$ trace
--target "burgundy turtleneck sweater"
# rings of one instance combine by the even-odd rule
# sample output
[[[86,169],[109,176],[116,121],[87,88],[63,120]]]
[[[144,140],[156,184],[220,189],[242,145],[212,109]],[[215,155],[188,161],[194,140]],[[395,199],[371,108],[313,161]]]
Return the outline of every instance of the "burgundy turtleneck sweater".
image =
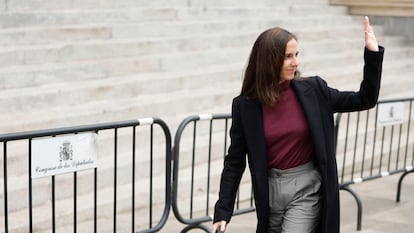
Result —
[[[276,103],[271,106],[262,106],[265,137],[267,149],[268,168],[286,169],[298,166],[307,163],[313,159],[313,146],[307,122],[300,104],[290,84],[290,81],[284,81],[282,84],[282,90]]]

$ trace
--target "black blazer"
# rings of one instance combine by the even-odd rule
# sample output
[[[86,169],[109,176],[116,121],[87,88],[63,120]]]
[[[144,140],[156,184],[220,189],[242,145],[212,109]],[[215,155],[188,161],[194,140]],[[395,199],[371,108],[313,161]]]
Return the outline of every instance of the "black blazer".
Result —
[[[325,81],[317,76],[296,80],[292,80],[291,84],[297,96],[305,114],[313,142],[315,154],[315,163],[322,177],[322,204],[323,202],[321,221],[318,232],[329,233],[339,232],[339,191],[334,141],[334,124],[333,113],[338,112],[358,111],[367,109],[376,105],[379,93],[384,48],[380,47],[380,52],[374,52],[364,49],[364,75],[358,92],[342,91],[328,87]],[[268,176],[266,150],[263,125],[262,108],[258,100],[241,95],[233,99],[232,110],[232,125],[230,131],[231,143],[225,160],[221,178],[219,197],[215,207],[214,222],[222,220],[230,221],[234,207],[236,192],[246,165],[246,154],[251,175],[255,199],[257,219],[257,228],[256,232],[267,233],[269,204]]]

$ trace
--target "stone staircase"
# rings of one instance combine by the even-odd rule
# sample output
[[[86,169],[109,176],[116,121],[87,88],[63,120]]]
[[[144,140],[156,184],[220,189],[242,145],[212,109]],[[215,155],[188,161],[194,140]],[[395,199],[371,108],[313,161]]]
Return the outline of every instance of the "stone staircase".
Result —
[[[0,118],[0,132],[4,133],[133,119],[156,116],[165,120],[173,133],[183,118],[193,114],[229,112],[232,98],[240,91],[243,69],[254,41],[261,32],[270,27],[281,26],[298,35],[301,54],[301,70],[304,75],[320,75],[331,85],[340,89],[357,89],[362,72],[363,36],[362,17],[347,15],[346,7],[330,6],[327,0],[295,0],[288,3],[272,0],[198,0],[46,0],[9,0],[0,2],[0,108],[4,110]],[[414,84],[411,80],[414,57],[414,46],[407,44],[404,37],[384,35],[381,25],[374,25],[381,45],[386,47],[381,98],[406,97],[411,95]],[[14,159],[9,166],[14,167],[27,166],[22,159]],[[19,176],[28,177],[21,173],[13,179],[22,186],[26,184]],[[15,215],[22,214],[27,217],[26,210],[14,209]],[[18,193],[25,192],[23,188],[14,190],[18,201]],[[26,228],[14,228],[13,232],[24,232]],[[18,152],[19,157],[26,158],[25,152]]]
[[[240,0],[235,8],[234,3],[183,1],[152,3],[132,1],[98,1],[97,8],[85,3],[56,5],[50,2],[24,3],[9,3],[7,11],[1,15],[1,25],[4,29],[0,37],[0,85],[2,89],[0,105],[9,112],[2,116],[1,133],[128,119],[151,116],[162,116],[172,125],[176,125],[180,119],[176,116],[203,112],[228,111],[231,98],[239,92],[243,67],[254,40],[261,31],[272,26],[283,26],[297,32],[304,42],[308,40],[305,35],[309,35],[320,50],[326,37],[308,31],[332,29],[327,37],[331,38],[349,34],[349,30],[358,33],[361,25],[355,25],[355,19],[344,14],[347,9],[340,7],[329,7],[325,1],[315,0],[304,5],[296,3],[282,6],[275,1],[265,1],[261,4],[253,4]],[[313,13],[312,17],[304,16],[308,11]],[[304,66],[312,59],[304,58]],[[334,15],[336,20],[329,20]]]

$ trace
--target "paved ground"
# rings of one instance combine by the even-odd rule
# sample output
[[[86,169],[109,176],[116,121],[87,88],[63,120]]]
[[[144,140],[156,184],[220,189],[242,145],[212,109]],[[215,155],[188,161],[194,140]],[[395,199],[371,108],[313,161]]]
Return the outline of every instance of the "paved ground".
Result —
[[[354,191],[357,192],[363,203],[362,226],[361,232],[356,230],[357,222],[357,210],[355,201],[348,192],[341,191],[341,233],[403,233],[414,232],[414,173],[410,173],[404,180],[401,199],[399,203],[395,202],[397,182],[399,178],[398,174],[387,177],[365,182],[351,186]],[[250,233],[254,232],[256,222],[254,213],[250,213],[234,217],[228,229],[227,233]],[[185,226],[177,222],[174,217],[170,217],[170,219],[161,232],[166,232],[171,233],[180,232]],[[200,230],[193,230],[189,232],[205,232]]]

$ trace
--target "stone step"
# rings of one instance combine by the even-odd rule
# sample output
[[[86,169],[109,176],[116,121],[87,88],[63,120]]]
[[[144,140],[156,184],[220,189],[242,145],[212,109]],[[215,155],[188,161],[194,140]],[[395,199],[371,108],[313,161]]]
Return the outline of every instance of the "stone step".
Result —
[[[404,46],[409,46],[411,45],[407,42],[407,38],[403,36],[387,35],[385,36],[379,36],[378,40],[379,40],[380,43],[388,47],[388,46],[392,45],[391,46],[397,45]]]
[[[0,32],[0,44],[1,48],[8,48],[11,46],[20,46],[45,44],[66,42],[89,40],[107,40],[112,38],[112,27],[108,24],[101,24],[89,25],[85,24],[85,25],[47,27],[16,28],[12,28],[2,29]]]
[[[296,27],[299,32],[307,28],[308,34],[311,30],[315,35],[315,31],[332,29],[330,33],[325,33],[324,39],[329,38],[338,37],[337,32],[342,30],[342,35],[349,35],[349,29],[352,33],[352,30],[357,27],[353,23],[352,17],[346,16],[339,16],[334,20],[330,20],[333,16],[309,16],[308,17],[300,16],[287,20],[282,18],[268,17],[257,18],[255,17],[249,18],[217,19],[213,20],[171,21],[145,22],[147,23],[136,22],[117,24],[113,24],[113,34],[114,38],[160,37],[178,35],[193,35],[197,34],[204,35],[212,33],[238,33],[247,31],[256,33],[257,34],[268,28],[277,26],[286,28],[293,32]],[[359,33],[361,30],[362,25],[358,25]]]
[[[313,3],[296,5],[287,3],[287,4],[278,5],[278,7],[270,6],[244,6],[237,4],[238,5],[226,6],[207,7],[194,6],[187,8],[181,8],[178,14],[178,18],[181,20],[190,19],[192,20],[197,19],[216,19],[241,18],[239,16],[255,18],[259,15],[263,17],[274,17],[276,14],[278,17],[287,16],[294,16],[301,17],[304,15],[309,15],[310,10],[312,13],[311,18],[320,15],[343,16],[347,11],[345,7],[329,6],[322,4],[311,4]]]
[[[343,40],[351,38],[359,38],[363,41],[362,26],[360,23],[354,23],[352,24],[341,25],[331,26],[325,26],[319,30],[316,30],[311,27],[307,27],[300,29],[294,30],[296,29],[290,29],[291,32],[297,35],[299,41],[323,41],[328,40]],[[375,32],[379,35],[383,34],[383,28],[378,28]]]
[[[98,23],[102,24],[113,23],[121,23],[139,21],[155,21],[159,20],[163,21],[168,20],[177,20],[177,9],[153,8],[128,8],[126,9],[109,10],[101,9],[77,10],[46,11],[24,12],[6,12],[0,13],[0,28],[9,28],[51,26],[78,25],[91,24]]]
[[[232,7],[236,6],[243,7],[253,7],[257,6],[257,3],[246,0],[232,0],[220,1],[216,0],[214,1],[202,0],[204,1],[196,0],[157,0],[153,1],[139,0],[120,0],[116,1],[110,0],[90,0],[84,1],[62,0],[34,0],[30,1],[18,0],[7,0],[7,8],[5,3],[0,4],[1,8],[0,9],[12,11],[33,11],[77,9],[102,9],[127,8],[140,6],[141,7],[158,7],[162,6],[167,7],[218,7]],[[326,5],[327,1],[325,0],[295,0],[287,2],[283,1],[267,0],[259,2],[264,5],[271,6],[299,5],[308,4],[306,5],[322,4]]]

